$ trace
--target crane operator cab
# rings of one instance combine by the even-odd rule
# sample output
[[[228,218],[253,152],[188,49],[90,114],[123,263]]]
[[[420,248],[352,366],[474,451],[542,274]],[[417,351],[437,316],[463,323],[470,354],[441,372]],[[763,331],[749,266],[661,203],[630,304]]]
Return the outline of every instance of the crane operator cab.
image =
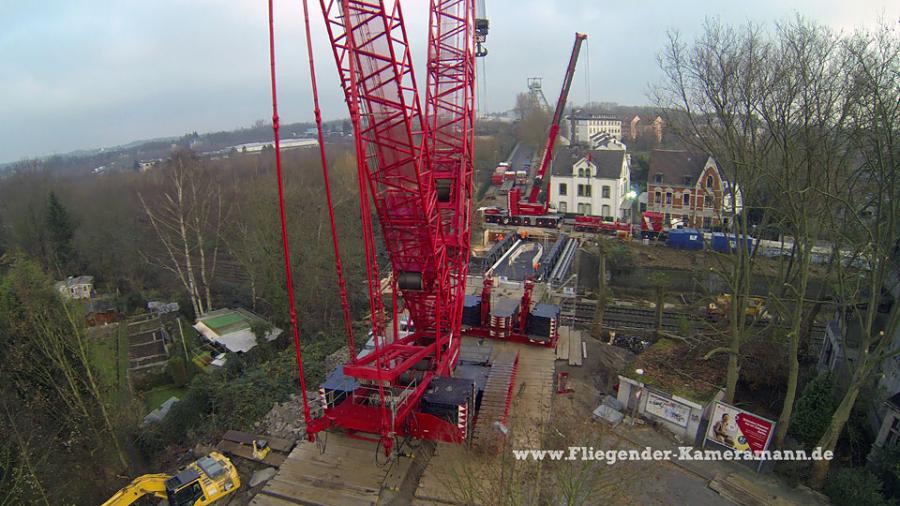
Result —
[[[236,469],[230,462],[216,459],[212,456],[206,456],[199,459],[194,463],[165,481],[166,495],[170,506],[189,506],[209,504],[238,488],[240,484]]]

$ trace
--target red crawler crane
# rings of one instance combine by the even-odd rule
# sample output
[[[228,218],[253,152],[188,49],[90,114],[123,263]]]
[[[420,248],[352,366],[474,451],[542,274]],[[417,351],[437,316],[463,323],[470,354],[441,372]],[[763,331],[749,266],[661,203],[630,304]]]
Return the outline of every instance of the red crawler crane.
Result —
[[[560,124],[570,88],[574,78],[574,74],[582,43],[587,38],[587,34],[575,33],[575,40],[566,71],[561,89],[550,125],[541,163],[530,190],[527,200],[521,200],[521,189],[517,186],[509,191],[506,211],[494,208],[485,215],[485,219],[489,222],[513,225],[533,225],[545,227],[556,227],[559,223],[559,217],[547,215],[549,200],[543,204],[537,201],[543,187],[544,180],[549,174],[548,170],[552,162],[554,148],[559,132]]]
[[[343,366],[344,388],[321,388],[322,416],[307,416],[309,438],[328,428],[338,428],[360,437],[379,441],[388,455],[397,436],[462,442],[468,434],[468,410],[474,406],[474,386],[454,397],[456,405],[427,404],[423,398],[434,381],[455,381],[450,377],[459,358],[462,312],[469,259],[473,165],[475,56],[486,53],[481,46],[487,31],[487,20],[475,20],[475,0],[431,0],[424,113],[415,79],[400,2],[388,8],[383,0],[319,0],[354,130],[361,217],[364,239],[374,351],[361,358],[354,357]],[[392,333],[386,329],[371,211],[374,207],[389,258],[394,297]],[[397,331],[397,295],[401,296],[415,330],[402,338]],[[274,117],[277,141],[277,110]],[[352,351],[352,333],[347,336]],[[321,130],[317,105],[315,114]]]

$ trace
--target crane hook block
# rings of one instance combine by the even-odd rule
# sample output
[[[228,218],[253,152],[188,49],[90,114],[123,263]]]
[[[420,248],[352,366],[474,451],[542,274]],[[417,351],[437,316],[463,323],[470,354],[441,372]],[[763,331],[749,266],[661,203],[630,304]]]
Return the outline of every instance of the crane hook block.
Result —
[[[421,272],[400,271],[397,277],[397,283],[400,290],[409,290],[420,291],[424,289]]]

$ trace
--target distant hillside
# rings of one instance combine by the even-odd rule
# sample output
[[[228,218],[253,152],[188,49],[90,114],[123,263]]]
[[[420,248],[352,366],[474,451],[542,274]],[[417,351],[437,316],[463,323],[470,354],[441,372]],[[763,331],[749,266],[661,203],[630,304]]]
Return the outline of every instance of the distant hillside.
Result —
[[[0,173],[16,170],[29,170],[37,167],[68,176],[75,176],[127,170],[137,170],[141,164],[166,158],[173,149],[179,147],[188,148],[200,154],[216,152],[244,144],[272,141],[272,133],[271,124],[259,121],[252,126],[229,131],[223,131],[200,134],[194,132],[177,137],[168,137],[140,140],[113,147],[83,150],[40,158],[0,164]],[[294,123],[281,125],[281,136],[285,139],[293,139],[315,137],[314,123]],[[349,133],[351,126],[349,120],[336,120],[324,124],[325,132],[331,135]]]

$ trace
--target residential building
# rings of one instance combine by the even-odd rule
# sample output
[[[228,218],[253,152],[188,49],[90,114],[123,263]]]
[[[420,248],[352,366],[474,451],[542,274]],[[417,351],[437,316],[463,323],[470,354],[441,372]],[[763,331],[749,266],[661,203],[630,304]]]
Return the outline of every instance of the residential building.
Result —
[[[874,375],[877,379],[876,388],[871,392],[870,407],[868,415],[869,428],[875,436],[872,450],[900,442],[900,355],[894,355],[884,360],[878,365]],[[847,315],[836,312],[827,326],[817,366],[818,373],[831,372],[841,385],[846,385],[858,364],[862,332],[860,323],[853,312]],[[895,305],[900,303],[900,260],[889,268],[884,290],[879,301],[873,324],[874,331],[887,328]],[[900,348],[900,328],[896,328],[891,339],[889,353],[896,353]]]
[[[231,352],[247,352],[258,344],[258,336],[270,342],[283,333],[281,329],[273,326],[257,315],[243,308],[235,308],[233,309],[220,309],[206,313],[198,318],[193,328],[213,344],[220,346]],[[262,337],[256,334],[263,333]]]
[[[607,132],[597,132],[591,136],[587,144],[589,148],[594,150],[601,149],[611,149],[626,150],[627,146],[614,136]]]
[[[728,227],[733,212],[739,214],[742,209],[742,197],[740,188],[732,188],[718,164],[710,155],[677,150],[652,150],[650,158],[647,187],[647,211],[664,213],[664,222],[668,227],[674,222],[681,222],[685,227],[703,229],[719,229]]]
[[[873,446],[873,450],[892,446],[900,445],[900,391],[883,403],[884,415],[878,428]]]
[[[598,133],[603,132],[607,133],[617,140],[622,140],[622,121],[613,115],[585,113],[580,111],[577,111],[571,115],[567,116],[569,122],[571,142],[573,144],[588,144],[592,136]]]
[[[625,201],[630,187],[630,159],[624,148],[620,149],[597,149],[589,150],[576,146],[560,149],[554,156],[549,188],[550,205],[561,213],[601,216],[611,220],[629,220],[631,205]]]
[[[664,131],[664,121],[660,116],[656,116],[652,121],[646,122],[638,115],[634,115],[630,120],[624,122],[628,124],[628,138],[633,141],[642,136],[648,135],[655,139],[656,143],[661,143]]]
[[[93,284],[94,278],[91,276],[70,277],[65,280],[57,282],[54,286],[63,298],[76,300],[79,299],[90,299],[93,293]]]

